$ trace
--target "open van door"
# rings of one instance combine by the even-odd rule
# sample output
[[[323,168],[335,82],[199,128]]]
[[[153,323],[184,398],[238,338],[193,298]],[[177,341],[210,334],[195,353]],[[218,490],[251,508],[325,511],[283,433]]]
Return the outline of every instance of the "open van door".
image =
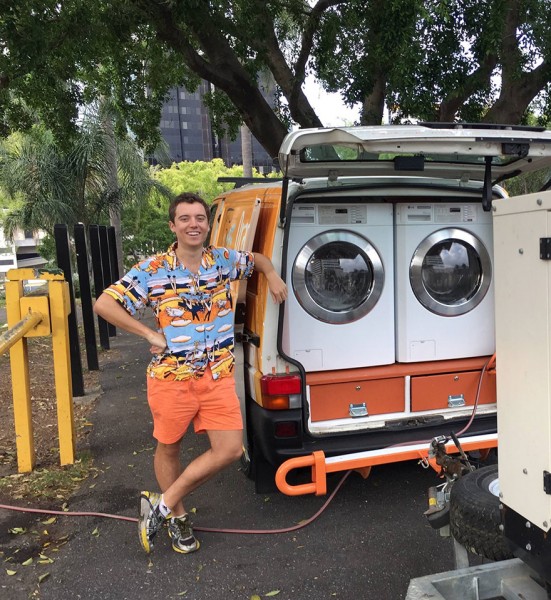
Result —
[[[261,198],[255,196],[253,201],[250,194],[245,194],[240,198],[232,198],[231,206],[222,200],[217,206],[211,227],[211,237],[210,244],[221,247],[233,248],[237,250],[252,251],[260,210]],[[235,337],[235,360],[234,373],[236,385],[236,391],[240,401],[243,420],[246,416],[244,372],[244,364],[243,335],[247,280],[232,282],[231,292],[235,305],[235,321],[234,325]],[[243,428],[244,448],[248,448],[247,437],[247,426]]]

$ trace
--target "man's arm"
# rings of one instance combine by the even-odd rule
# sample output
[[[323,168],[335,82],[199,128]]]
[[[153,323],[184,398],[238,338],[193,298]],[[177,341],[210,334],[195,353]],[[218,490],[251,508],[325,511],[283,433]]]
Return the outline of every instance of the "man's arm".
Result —
[[[164,335],[152,329],[134,318],[113,298],[104,291],[96,301],[93,308],[94,312],[113,325],[128,332],[139,336],[148,341],[151,345],[151,352],[157,354],[164,351],[167,345]]]
[[[259,253],[253,253],[254,259],[254,268],[266,277],[269,289],[274,302],[281,303],[285,301],[287,297],[287,287],[285,283],[277,273],[270,259],[264,255]]]

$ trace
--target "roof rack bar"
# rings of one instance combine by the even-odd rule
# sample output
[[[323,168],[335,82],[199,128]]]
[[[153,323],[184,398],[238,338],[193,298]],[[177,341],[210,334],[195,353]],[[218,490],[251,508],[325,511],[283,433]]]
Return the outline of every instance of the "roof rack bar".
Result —
[[[236,188],[242,187],[244,185],[255,183],[262,183],[280,181],[282,180],[282,178],[266,177],[220,177],[216,180],[221,183],[234,183]]]

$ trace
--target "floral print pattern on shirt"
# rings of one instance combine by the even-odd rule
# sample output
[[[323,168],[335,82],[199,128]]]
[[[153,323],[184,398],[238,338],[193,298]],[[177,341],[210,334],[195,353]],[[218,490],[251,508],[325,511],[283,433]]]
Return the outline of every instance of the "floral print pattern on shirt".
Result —
[[[253,253],[211,246],[203,249],[201,265],[197,273],[193,273],[180,263],[176,256],[177,241],[167,251],[144,260],[137,264],[118,281],[104,290],[121,304],[132,315],[147,305],[155,314],[158,329],[164,334],[168,346],[164,353],[154,356],[148,367],[148,375],[157,379],[182,380],[202,376],[209,364],[214,379],[230,375],[234,365],[234,309],[230,286],[231,281],[245,279],[252,274],[254,263]]]

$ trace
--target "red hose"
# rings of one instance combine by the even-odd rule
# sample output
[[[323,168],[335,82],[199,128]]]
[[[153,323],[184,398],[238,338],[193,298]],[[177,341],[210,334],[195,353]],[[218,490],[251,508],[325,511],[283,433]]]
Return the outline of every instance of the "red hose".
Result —
[[[280,529],[253,530],[239,529],[225,529],[194,526],[194,530],[199,531],[216,533],[237,534],[280,534],[295,531],[309,525],[321,515],[330,503],[349,475],[352,471],[347,471],[341,479],[329,497],[318,511],[310,518],[296,525]],[[85,517],[93,517],[108,518],[125,521],[138,522],[137,518],[105,513],[87,512],[60,511],[43,509],[20,507],[0,504],[0,509],[22,512],[62,516]]]

